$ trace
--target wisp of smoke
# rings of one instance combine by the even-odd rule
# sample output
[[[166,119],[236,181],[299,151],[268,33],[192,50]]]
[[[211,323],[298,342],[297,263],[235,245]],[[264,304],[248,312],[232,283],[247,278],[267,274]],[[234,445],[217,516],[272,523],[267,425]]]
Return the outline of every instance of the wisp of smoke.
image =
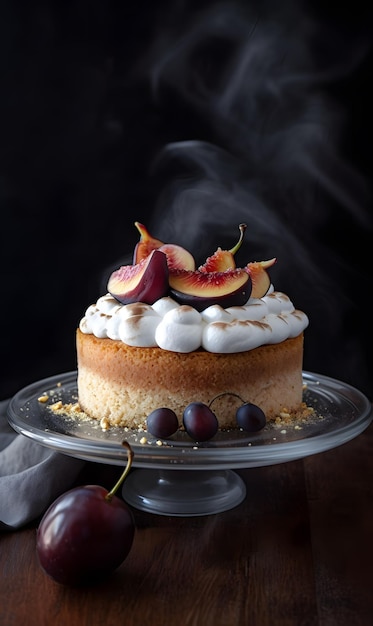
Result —
[[[317,44],[329,34],[295,3],[289,12],[264,11],[231,3],[210,5],[185,20],[167,15],[147,60],[155,104],[166,108],[181,128],[185,127],[185,136],[166,144],[154,163],[153,173],[165,181],[152,217],[151,228],[160,239],[185,245],[201,262],[219,246],[231,247],[238,237],[238,223],[247,222],[247,234],[239,258],[245,262],[275,257],[279,259],[271,274],[275,285],[285,291],[310,314],[311,322],[308,341],[335,353],[335,363],[340,359],[338,339],[343,334],[346,318],[356,314],[353,296],[345,289],[347,280],[355,280],[349,258],[336,253],[325,233],[334,221],[350,223],[367,231],[372,229],[371,214],[366,210],[369,190],[363,177],[349,167],[338,153],[339,135],[345,121],[343,111],[329,95],[327,86],[359,63],[367,49],[363,41],[352,51],[320,63],[315,52]],[[351,367],[359,347],[345,345]],[[310,365],[314,365],[311,345],[308,349]]]

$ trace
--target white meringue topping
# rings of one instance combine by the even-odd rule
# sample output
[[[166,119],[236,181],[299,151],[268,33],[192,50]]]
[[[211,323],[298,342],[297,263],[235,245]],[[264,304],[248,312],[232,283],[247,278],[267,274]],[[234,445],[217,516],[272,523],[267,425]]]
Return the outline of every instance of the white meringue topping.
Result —
[[[93,334],[99,338],[107,337],[114,340],[119,340],[130,346],[145,347],[159,347],[168,351],[187,353],[201,348],[214,353],[234,353],[251,350],[261,345],[280,343],[286,339],[298,336],[309,324],[308,316],[303,312],[295,309],[293,304],[287,295],[273,290],[272,285],[270,292],[261,299],[250,298],[244,306],[224,308],[218,305],[210,306],[200,313],[191,306],[180,305],[169,297],[162,298],[151,305],[140,303],[122,305],[109,294],[100,297],[96,304],[90,305],[80,323],[79,328],[84,334]]]

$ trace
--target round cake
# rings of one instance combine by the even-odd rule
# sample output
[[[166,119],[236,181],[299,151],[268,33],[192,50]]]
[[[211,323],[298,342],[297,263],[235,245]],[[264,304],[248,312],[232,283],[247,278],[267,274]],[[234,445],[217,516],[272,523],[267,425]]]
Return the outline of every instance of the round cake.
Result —
[[[181,426],[184,408],[191,402],[198,401],[208,404],[215,398],[214,410],[222,430],[237,426],[235,415],[238,406],[244,401],[256,404],[263,410],[268,420],[274,419],[284,413],[296,412],[301,407],[303,386],[302,377],[303,333],[294,338],[287,339],[278,344],[264,345],[249,351],[230,354],[214,354],[201,349],[188,353],[166,351],[158,347],[141,348],[129,346],[119,340],[99,338],[92,334],[85,334],[78,329],[77,338],[79,404],[87,415],[113,425],[146,429],[146,418],[157,407],[167,407],[175,411]]]
[[[184,409],[191,403],[200,403],[212,407],[220,429],[237,428],[237,410],[244,402],[259,408],[267,420],[274,420],[284,414],[296,414],[302,408],[303,390],[302,370],[303,362],[303,332],[308,325],[307,314],[296,309],[287,295],[274,289],[267,271],[276,260],[249,263],[243,268],[236,268],[234,256],[242,241],[245,225],[240,225],[241,236],[235,247],[230,250],[219,249],[196,270],[194,259],[190,252],[174,244],[166,244],[150,235],[144,226],[136,222],[141,238],[134,251],[133,265],[119,267],[108,279],[108,292],[87,308],[77,330],[78,400],[83,413],[107,426],[118,426],[147,430],[147,418],[154,410],[167,408],[175,413],[179,427],[183,428]]]

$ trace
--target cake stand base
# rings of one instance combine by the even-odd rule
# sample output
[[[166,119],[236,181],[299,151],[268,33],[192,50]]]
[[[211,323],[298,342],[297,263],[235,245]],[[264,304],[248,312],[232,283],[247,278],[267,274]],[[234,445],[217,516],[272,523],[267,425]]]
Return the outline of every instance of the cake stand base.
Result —
[[[168,470],[146,469],[135,469],[127,476],[122,489],[122,494],[125,501],[130,505],[138,509],[155,514],[169,516],[199,516],[219,513],[233,508],[241,503],[246,495],[246,488],[244,483],[237,473],[232,470]]]

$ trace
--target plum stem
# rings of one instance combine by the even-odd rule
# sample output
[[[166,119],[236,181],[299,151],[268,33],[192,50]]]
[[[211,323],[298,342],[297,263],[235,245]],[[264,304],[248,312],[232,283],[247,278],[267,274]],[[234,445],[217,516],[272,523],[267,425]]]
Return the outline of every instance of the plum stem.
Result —
[[[237,398],[243,403],[245,403],[245,402],[242,398],[242,397],[237,394],[233,392],[223,392],[212,398],[212,399],[209,403],[209,407],[210,409],[214,401],[221,397],[228,395],[229,395],[233,396]]]
[[[126,448],[127,452],[127,463],[125,468],[122,474],[117,482],[111,490],[106,494],[105,499],[110,502],[117,491],[123,483],[131,468],[132,463],[134,454],[131,447],[127,441],[122,441],[122,446]]]

